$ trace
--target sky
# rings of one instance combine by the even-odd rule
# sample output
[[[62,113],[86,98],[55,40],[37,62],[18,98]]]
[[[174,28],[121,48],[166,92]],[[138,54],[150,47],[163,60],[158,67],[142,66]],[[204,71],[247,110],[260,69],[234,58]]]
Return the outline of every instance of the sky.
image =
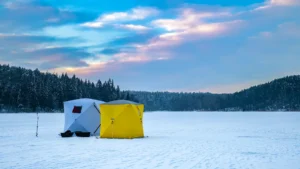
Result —
[[[8,64],[33,69],[37,68],[43,72],[64,73],[93,81],[100,80],[104,81],[110,78],[124,90],[152,91],[230,93],[289,75],[300,75],[300,0],[200,0],[145,0],[141,1],[133,0],[123,0],[122,2],[114,0],[78,0],[74,1],[68,0],[43,0],[39,1],[29,0],[0,0],[0,64]]]

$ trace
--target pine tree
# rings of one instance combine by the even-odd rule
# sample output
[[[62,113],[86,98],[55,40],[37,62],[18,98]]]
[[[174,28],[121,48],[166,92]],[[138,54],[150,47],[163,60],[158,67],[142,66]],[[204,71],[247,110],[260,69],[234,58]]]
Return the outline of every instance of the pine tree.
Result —
[[[88,80],[82,81],[84,80],[78,78],[74,75],[70,78],[66,72],[60,75],[48,73],[49,72],[43,73],[36,69],[34,71],[18,67],[11,67],[8,65],[0,65],[0,108],[9,111],[57,111],[62,111],[63,107],[63,102],[69,100],[83,98],[89,98],[107,101],[121,99],[122,92],[119,87],[120,86],[115,87],[114,81],[111,79],[102,83],[100,79],[95,83]]]

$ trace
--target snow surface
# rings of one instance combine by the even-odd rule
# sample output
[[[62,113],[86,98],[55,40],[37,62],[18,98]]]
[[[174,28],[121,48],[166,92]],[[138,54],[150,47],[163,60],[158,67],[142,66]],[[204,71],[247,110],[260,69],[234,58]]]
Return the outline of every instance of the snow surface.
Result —
[[[71,138],[61,138],[58,134],[63,130],[64,122],[64,114],[40,114],[39,137],[35,138],[36,120],[36,114],[0,114],[0,169],[15,168],[25,169],[30,168],[41,169],[52,168],[56,169],[97,168],[111,169],[120,168],[141,169],[146,168],[172,168],[187,169],[191,168],[218,169],[300,169],[300,113],[294,112],[174,112],[145,112],[144,125],[145,134],[149,138],[128,140],[106,139],[99,139],[95,137],[81,138],[75,136]]]

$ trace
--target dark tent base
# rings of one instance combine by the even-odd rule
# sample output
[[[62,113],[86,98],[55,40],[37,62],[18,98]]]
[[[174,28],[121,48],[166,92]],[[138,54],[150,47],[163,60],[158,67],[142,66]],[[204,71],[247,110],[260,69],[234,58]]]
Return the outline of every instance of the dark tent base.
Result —
[[[90,137],[90,132],[88,132],[76,131],[76,133],[75,131],[76,136],[81,137]],[[67,132],[61,133],[60,132],[60,136],[63,137],[72,137],[74,133],[75,132],[72,132],[69,130],[65,131]]]
[[[65,132],[60,134],[62,138],[63,137],[72,137],[73,136],[73,132],[72,132],[69,130],[68,130]]]
[[[77,131],[75,132],[76,136],[81,137],[90,137],[90,132],[85,132]]]

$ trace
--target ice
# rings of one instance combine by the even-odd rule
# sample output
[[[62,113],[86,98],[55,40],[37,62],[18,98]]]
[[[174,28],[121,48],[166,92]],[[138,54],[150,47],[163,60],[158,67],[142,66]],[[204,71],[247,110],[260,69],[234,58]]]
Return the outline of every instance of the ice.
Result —
[[[134,169],[152,168],[206,169],[300,169],[300,112],[294,112],[146,112],[144,116],[144,127],[146,138],[129,140],[125,139],[99,139],[95,137],[81,138],[75,136],[71,138],[61,138],[58,134],[63,131],[64,117],[62,113],[50,114],[45,113],[40,114],[39,129],[39,138],[35,137],[36,127],[36,114],[0,114],[0,169],[50,168],[56,169],[75,168],[86,169],[100,168],[107,169],[127,168]]]

